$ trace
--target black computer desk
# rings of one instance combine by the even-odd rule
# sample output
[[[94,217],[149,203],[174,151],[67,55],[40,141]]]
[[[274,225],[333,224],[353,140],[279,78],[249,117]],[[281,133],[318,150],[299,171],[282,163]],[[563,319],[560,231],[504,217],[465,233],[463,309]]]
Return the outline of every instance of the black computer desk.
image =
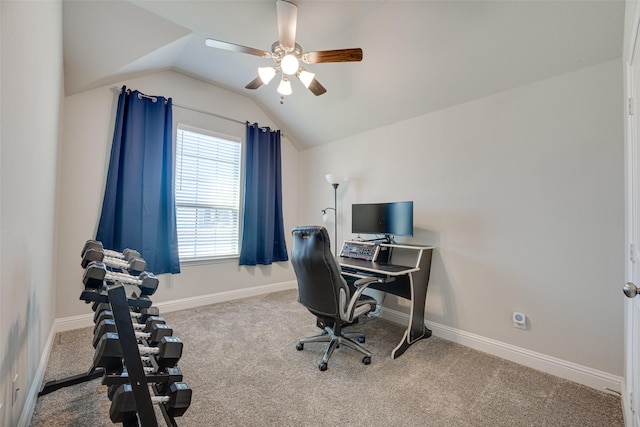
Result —
[[[434,247],[417,245],[382,243],[375,258],[371,261],[340,256],[337,259],[341,267],[343,276],[354,279],[374,276],[379,278],[380,282],[370,284],[369,288],[380,290],[406,299],[411,301],[409,324],[400,342],[393,350],[391,355],[394,359],[400,356],[416,341],[430,337],[432,333],[426,326],[424,322],[425,305],[430,273],[432,255]]]

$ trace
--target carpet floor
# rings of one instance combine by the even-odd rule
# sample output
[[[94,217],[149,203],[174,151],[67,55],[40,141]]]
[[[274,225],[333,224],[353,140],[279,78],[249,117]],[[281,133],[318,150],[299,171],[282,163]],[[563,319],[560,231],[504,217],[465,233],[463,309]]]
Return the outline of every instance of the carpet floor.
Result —
[[[303,351],[295,351],[298,338],[318,333],[313,316],[297,302],[297,291],[291,290],[163,314],[185,346],[179,366],[193,391],[192,403],[184,416],[176,419],[179,426],[364,426],[578,426],[611,427],[624,425],[620,398],[435,337],[417,342],[395,361],[389,355],[402,337],[404,327],[380,318],[364,318],[352,329],[366,332],[366,346],[372,353],[372,364],[364,365],[360,354],[344,346],[336,350],[325,373],[318,370],[317,365],[324,351],[324,344],[306,344]],[[79,427],[111,426],[107,388],[99,379],[59,390],[39,398],[31,422],[32,427],[70,426]],[[93,358],[92,327],[56,334],[44,381],[63,378],[88,371]],[[158,414],[160,426],[166,425]]]

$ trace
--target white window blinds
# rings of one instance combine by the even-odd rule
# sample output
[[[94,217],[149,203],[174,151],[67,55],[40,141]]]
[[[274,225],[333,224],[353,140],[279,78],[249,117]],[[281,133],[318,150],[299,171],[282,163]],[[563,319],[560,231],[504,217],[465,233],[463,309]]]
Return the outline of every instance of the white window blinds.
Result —
[[[176,143],[175,189],[178,240],[180,261],[239,256],[241,161],[241,141],[218,136],[203,130],[178,125]]]

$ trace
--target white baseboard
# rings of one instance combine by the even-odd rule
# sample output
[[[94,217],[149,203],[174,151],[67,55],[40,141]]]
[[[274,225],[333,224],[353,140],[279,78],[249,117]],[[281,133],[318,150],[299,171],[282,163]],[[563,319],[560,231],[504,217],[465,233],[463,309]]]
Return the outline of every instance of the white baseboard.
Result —
[[[278,283],[258,286],[254,287],[216,293],[206,295],[156,303],[154,305],[158,307],[161,313],[165,313],[175,311],[187,309],[228,301],[297,288],[297,281],[287,281]],[[89,309],[89,313],[85,314],[56,319],[55,324],[56,328],[56,332],[59,332],[93,326],[93,314]]]
[[[433,335],[516,363],[602,391],[620,393],[623,378],[595,369],[512,345],[433,322],[425,321],[426,326],[432,330]],[[379,316],[385,319],[403,325],[409,325],[409,315],[395,310],[383,308]]]
[[[27,392],[24,405],[22,409],[21,415],[18,421],[18,427],[25,427],[29,426],[36,406],[38,395],[40,391],[43,380],[56,333],[55,323],[51,328],[46,342],[33,380]]]
[[[627,382],[623,379],[621,382],[621,400],[623,417],[624,425],[627,426],[632,426],[632,422],[633,413],[630,406],[630,401],[628,393]]]
[[[289,281],[279,283],[259,286],[255,287],[222,292],[213,294],[170,301],[155,304],[159,309],[161,313],[176,311],[228,301],[281,291],[286,290],[297,289],[297,281]]]
[[[620,393],[624,378],[571,362],[491,339],[444,325],[427,321],[425,325],[432,330],[433,335],[528,367],[603,391]],[[154,304],[159,308],[161,313],[176,311],[285,290],[297,288],[297,283],[292,281],[278,283],[181,299]],[[93,326],[93,314],[89,314],[56,319],[55,326],[55,332],[63,331]],[[402,325],[407,325],[409,321],[408,314],[382,307],[380,317]],[[46,354],[47,359],[53,340],[53,336],[49,337]]]

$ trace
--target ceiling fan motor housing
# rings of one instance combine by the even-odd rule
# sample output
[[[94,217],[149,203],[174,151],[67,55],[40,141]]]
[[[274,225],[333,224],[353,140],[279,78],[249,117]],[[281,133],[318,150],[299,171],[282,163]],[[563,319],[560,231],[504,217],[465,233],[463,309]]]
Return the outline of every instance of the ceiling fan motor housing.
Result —
[[[301,46],[296,42],[293,51],[287,52],[280,44],[278,40],[272,44],[271,49],[271,55],[273,60],[279,65],[285,55],[290,54],[294,55],[298,60],[302,60],[302,53],[303,51]]]

